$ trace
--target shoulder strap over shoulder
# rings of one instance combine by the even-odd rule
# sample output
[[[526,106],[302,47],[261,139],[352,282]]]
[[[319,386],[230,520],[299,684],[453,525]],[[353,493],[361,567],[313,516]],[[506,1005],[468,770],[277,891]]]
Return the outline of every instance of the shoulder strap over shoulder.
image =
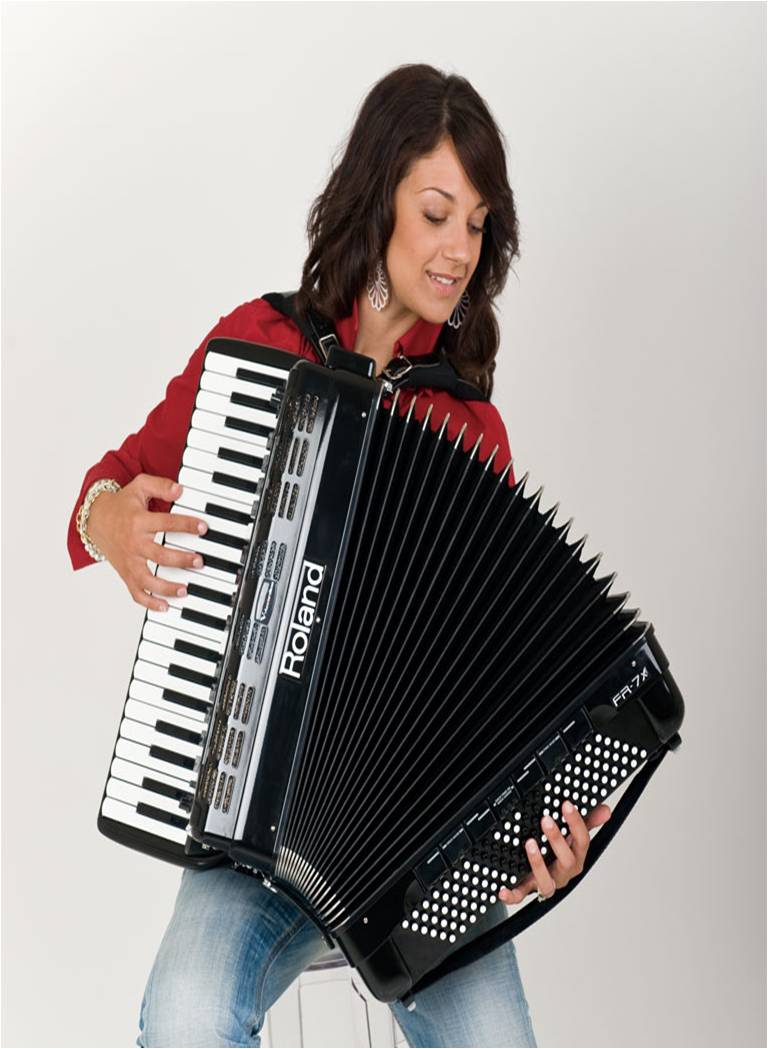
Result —
[[[445,390],[459,399],[487,401],[487,397],[473,384],[461,378],[449,360],[443,346],[438,346],[436,352],[411,359],[402,354],[389,363],[382,373],[383,379],[390,389],[406,386],[413,387],[428,387]],[[314,348],[320,361],[325,365],[331,348],[340,345],[333,324],[315,310],[310,310],[306,320],[299,317],[295,308],[295,292],[269,293],[260,296],[278,312],[291,319]]]

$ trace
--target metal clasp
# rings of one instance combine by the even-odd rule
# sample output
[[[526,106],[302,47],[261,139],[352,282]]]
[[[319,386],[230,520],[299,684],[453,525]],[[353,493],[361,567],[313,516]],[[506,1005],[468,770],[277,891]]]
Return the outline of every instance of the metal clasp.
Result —
[[[394,359],[382,370],[381,375],[385,381],[385,387],[391,392],[394,384],[400,382],[413,368],[413,364],[405,355],[401,355]]]

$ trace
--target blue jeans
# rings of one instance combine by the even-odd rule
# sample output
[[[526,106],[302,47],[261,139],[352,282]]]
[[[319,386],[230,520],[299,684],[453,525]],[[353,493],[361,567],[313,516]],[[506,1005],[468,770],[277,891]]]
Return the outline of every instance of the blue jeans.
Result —
[[[172,919],[160,946],[142,1001],[138,1046],[213,1047],[225,1046],[258,1047],[265,1013],[304,968],[329,950],[317,928],[286,896],[270,891],[258,880],[223,866],[202,872],[184,871]],[[410,1046],[536,1046],[512,941],[459,970],[451,973],[416,995],[409,1009],[399,1002],[390,1006]]]

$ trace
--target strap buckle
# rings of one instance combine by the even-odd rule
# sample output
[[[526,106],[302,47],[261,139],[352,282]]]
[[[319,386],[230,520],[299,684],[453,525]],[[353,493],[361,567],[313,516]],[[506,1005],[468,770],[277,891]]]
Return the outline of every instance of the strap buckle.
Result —
[[[413,369],[414,365],[408,358],[401,354],[395,358],[382,370],[381,375],[391,387],[395,384],[399,384],[406,375]]]
[[[318,342],[323,360],[323,364],[327,362],[330,349],[339,345],[338,339],[334,331],[321,336],[318,334]]]

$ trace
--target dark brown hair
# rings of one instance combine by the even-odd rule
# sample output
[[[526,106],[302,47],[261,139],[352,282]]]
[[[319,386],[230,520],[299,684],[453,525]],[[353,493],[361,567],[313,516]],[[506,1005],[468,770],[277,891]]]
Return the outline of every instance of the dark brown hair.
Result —
[[[511,263],[518,254],[518,224],[513,195],[507,177],[503,137],[483,99],[465,78],[446,74],[426,64],[401,65],[375,84],[364,100],[340,157],[323,192],[312,202],[307,222],[309,246],[296,305],[302,315],[310,305],[334,320],[350,314],[355,300],[385,250],[394,229],[394,191],[416,160],[434,151],[446,137],[450,138],[468,178],[489,208],[478,264],[467,289],[471,299],[471,306],[459,330],[444,326],[443,344],[458,372],[490,396],[500,333],[491,301],[503,290]]]

